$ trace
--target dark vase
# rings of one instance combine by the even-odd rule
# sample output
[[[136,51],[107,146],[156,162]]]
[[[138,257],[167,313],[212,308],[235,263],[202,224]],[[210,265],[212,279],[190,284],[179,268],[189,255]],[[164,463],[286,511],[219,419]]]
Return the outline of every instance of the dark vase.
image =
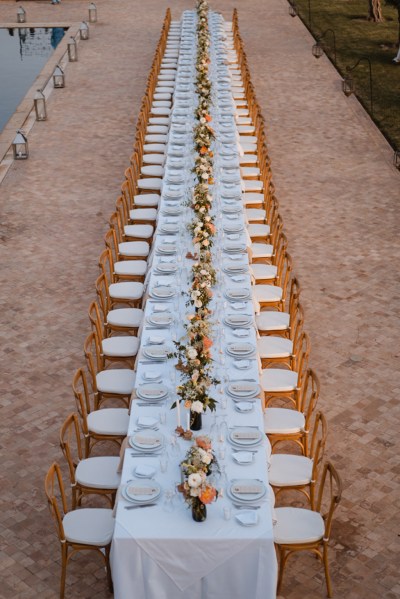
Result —
[[[201,502],[199,499],[193,501],[192,506],[192,516],[194,521],[198,522],[202,522],[206,520],[207,514],[207,510],[206,505]]]
[[[190,415],[190,429],[194,431],[196,431],[201,430],[202,426],[202,413],[192,412],[191,410]]]

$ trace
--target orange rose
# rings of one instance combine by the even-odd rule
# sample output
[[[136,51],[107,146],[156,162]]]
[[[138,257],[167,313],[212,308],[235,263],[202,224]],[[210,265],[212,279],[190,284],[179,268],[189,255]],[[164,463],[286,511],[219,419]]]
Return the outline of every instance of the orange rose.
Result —
[[[207,150],[208,151],[206,147],[204,145],[200,150],[200,154],[202,155],[207,154]]]
[[[206,451],[210,449],[211,449],[211,441],[208,437],[202,436],[200,436],[196,438],[196,442],[197,446],[205,450]]]
[[[205,118],[207,122],[211,122],[212,121],[212,117],[211,116],[207,114],[206,116],[205,114]]]
[[[200,495],[199,498],[201,502],[205,504],[209,504],[216,499],[216,489],[208,486],[205,489]]]
[[[214,234],[216,232],[216,228],[214,224],[213,223],[209,223],[208,222],[207,227],[212,234]]]
[[[203,340],[203,346],[205,350],[209,350],[212,347],[213,343],[211,339],[207,337],[204,337]]]

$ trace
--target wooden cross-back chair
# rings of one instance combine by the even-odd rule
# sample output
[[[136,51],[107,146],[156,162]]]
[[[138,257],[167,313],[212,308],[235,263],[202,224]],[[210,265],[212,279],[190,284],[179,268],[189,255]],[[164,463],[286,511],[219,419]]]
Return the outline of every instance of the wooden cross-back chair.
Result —
[[[61,472],[59,465],[55,461],[50,467],[45,478],[45,492],[50,512],[55,524],[61,548],[61,570],[60,599],[64,599],[67,567],[70,558],[76,553],[89,550],[94,551],[101,556],[106,566],[108,586],[111,592],[113,587],[109,558],[114,525],[114,520],[111,509],[93,508],[86,508],[69,511]]]

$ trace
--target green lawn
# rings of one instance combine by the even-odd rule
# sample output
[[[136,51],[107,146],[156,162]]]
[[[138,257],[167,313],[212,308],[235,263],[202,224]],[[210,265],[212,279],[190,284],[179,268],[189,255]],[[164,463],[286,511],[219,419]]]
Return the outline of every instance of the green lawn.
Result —
[[[368,4],[366,0],[295,0],[299,15],[307,27],[317,36],[329,28],[333,29],[336,37],[337,67],[343,77],[347,65],[352,66],[363,56],[369,57],[372,65],[373,89],[373,119],[395,149],[400,149],[400,64],[396,65],[392,60],[397,52],[398,27],[397,12],[394,8],[385,5],[384,0],[382,2],[384,22],[374,23],[367,20],[368,12]],[[370,99],[368,66],[364,60],[352,73],[356,86],[356,95],[370,113]],[[333,36],[329,32],[322,41],[325,50],[333,62]],[[309,5],[311,9],[311,28],[309,24]]]

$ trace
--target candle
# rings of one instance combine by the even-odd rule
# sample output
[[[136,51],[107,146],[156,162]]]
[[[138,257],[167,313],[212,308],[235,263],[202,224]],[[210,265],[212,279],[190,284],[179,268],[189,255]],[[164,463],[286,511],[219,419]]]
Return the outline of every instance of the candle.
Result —
[[[190,430],[190,409],[187,413],[187,430]]]
[[[177,426],[180,427],[181,425],[180,408],[180,401],[178,398],[176,402],[177,414]]]

